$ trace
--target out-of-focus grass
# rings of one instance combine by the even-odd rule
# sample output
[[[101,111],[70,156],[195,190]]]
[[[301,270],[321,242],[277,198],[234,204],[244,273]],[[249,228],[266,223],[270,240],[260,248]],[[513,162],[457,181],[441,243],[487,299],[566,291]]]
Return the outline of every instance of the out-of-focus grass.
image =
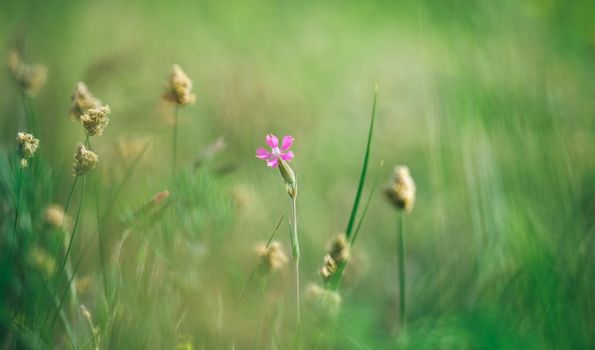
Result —
[[[594,260],[595,167],[594,42],[593,5],[587,1],[445,1],[286,3],[262,0],[248,3],[127,1],[81,2],[3,1],[0,7],[1,58],[12,46],[23,44],[28,60],[48,65],[48,82],[34,102],[39,121],[43,163],[34,182],[25,182],[20,232],[26,245],[13,262],[4,261],[9,244],[2,238],[2,282],[10,285],[10,298],[2,298],[0,337],[4,345],[35,346],[37,332],[51,305],[44,279],[27,256],[34,246],[60,250],[61,236],[43,229],[42,210],[52,202],[64,204],[71,181],[69,170],[75,144],[83,138],[80,126],[68,119],[69,98],[76,81],[82,80],[114,111],[107,131],[93,143],[101,159],[97,172],[101,213],[139,150],[117,151],[123,139],[137,138],[151,143],[102,226],[111,289],[104,295],[95,233],[97,228],[94,193],[90,190],[72,261],[83,258],[77,276],[93,281],[81,297],[102,333],[104,348],[162,348],[190,342],[197,348],[221,348],[233,338],[237,348],[288,347],[293,338],[292,277],[289,270],[270,278],[263,293],[258,284],[252,285],[237,315],[232,312],[254,261],[253,244],[267,239],[278,218],[289,210],[277,172],[266,169],[252,155],[267,132],[296,136],[294,167],[301,181],[299,206],[303,281],[317,281],[326,240],[344,228],[350,212],[364,148],[373,85],[380,86],[377,124],[370,165],[384,159],[387,181],[392,164],[403,163],[410,167],[419,191],[415,210],[407,218],[408,327],[397,332],[397,289],[393,210],[378,196],[372,203],[354,251],[351,274],[342,290],[343,306],[337,320],[319,319],[314,310],[305,310],[304,346],[311,348],[548,348],[591,348],[595,345]],[[197,104],[180,111],[179,176],[170,189],[170,122],[172,109],[159,98],[171,63],[180,63],[194,81]],[[0,141],[5,159],[14,155],[14,135],[25,126],[18,88],[7,74],[0,76]],[[15,191],[13,170],[6,159],[1,164],[0,219],[4,238],[12,226]],[[157,192],[168,189],[173,193],[161,209],[128,228],[127,219]],[[196,172],[190,171],[196,155],[223,134],[228,147]],[[77,345],[88,348],[92,336],[85,322],[74,322]],[[69,344],[61,322],[45,340],[59,347]],[[230,165],[238,170],[221,174]]]

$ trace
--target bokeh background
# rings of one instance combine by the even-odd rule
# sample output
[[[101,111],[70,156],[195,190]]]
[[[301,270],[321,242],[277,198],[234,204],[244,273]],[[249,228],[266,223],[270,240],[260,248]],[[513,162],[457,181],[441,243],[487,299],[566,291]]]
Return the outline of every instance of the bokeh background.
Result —
[[[289,267],[269,279],[264,289],[252,284],[237,314],[232,313],[255,260],[254,245],[268,239],[277,221],[291,209],[279,175],[253,156],[267,133],[295,136],[293,168],[301,183],[298,204],[302,250],[302,285],[318,281],[327,240],[346,229],[364,153],[375,83],[379,87],[377,119],[365,197],[374,196],[353,254],[353,263],[341,291],[342,307],[337,317],[321,320],[307,309],[303,343],[306,348],[587,349],[595,347],[595,196],[595,3],[588,1],[534,0],[520,1],[272,1],[1,1],[0,6],[0,57],[17,47],[26,61],[47,65],[48,81],[32,102],[37,117],[46,177],[31,190],[35,203],[23,225],[29,243],[12,262],[6,262],[0,277],[11,287],[2,302],[2,345],[19,347],[70,346],[61,323],[41,341],[34,336],[45,313],[43,290],[28,257],[32,248],[43,245],[42,209],[51,203],[64,205],[73,178],[69,174],[74,146],[84,138],[82,127],[67,116],[75,83],[82,80],[113,112],[104,135],[92,141],[101,159],[95,173],[97,197],[89,190],[72,258],[83,257],[77,277],[91,281],[81,297],[102,332],[101,348],[224,348],[233,338],[236,348],[290,348],[293,340],[293,273]],[[369,186],[377,173],[387,183],[396,164],[408,164],[418,188],[415,210],[404,218],[408,285],[408,322],[405,328],[397,321],[398,283],[396,266],[395,211],[384,199],[380,187]],[[8,159],[14,153],[14,135],[25,126],[23,103],[18,86],[6,70],[0,77],[0,145],[3,154],[2,231],[6,236],[13,224],[14,170]],[[172,106],[160,97],[173,63],[180,64],[193,81],[197,102],[180,110],[178,180],[170,182]],[[106,257],[114,255],[126,234],[122,257],[111,277],[112,303],[106,303],[98,255],[96,210],[112,212],[103,230]],[[123,229],[122,223],[157,192],[169,189],[171,205],[158,221]],[[149,146],[114,202],[109,200],[146,142]],[[91,347],[91,335],[83,322],[73,322],[79,348]],[[222,136],[226,146],[196,170],[193,164]],[[289,247],[286,221],[276,238]]]

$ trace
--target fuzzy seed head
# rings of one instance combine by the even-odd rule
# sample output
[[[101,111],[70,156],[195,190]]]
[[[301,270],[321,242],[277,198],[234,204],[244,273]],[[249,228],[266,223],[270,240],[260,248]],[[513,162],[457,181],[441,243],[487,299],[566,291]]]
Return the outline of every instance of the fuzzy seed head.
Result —
[[[45,222],[54,229],[61,229],[66,218],[65,212],[61,206],[57,204],[52,204],[46,208],[44,215]]]
[[[52,256],[45,250],[40,247],[33,247],[29,252],[27,259],[29,263],[43,273],[47,277],[52,277],[56,270],[56,263]]]
[[[97,108],[101,106],[101,101],[93,96],[89,90],[86,84],[82,82],[78,82],[71,98],[72,104],[70,114],[73,118],[80,120],[83,115],[87,113],[88,110]]]
[[[192,88],[192,81],[183,71],[179,65],[175,64],[172,68],[172,71],[166,84],[165,91],[162,98],[179,105],[184,106],[195,102],[195,95],[191,92]]]
[[[347,240],[345,233],[339,233],[329,242],[327,251],[329,255],[337,264],[345,262],[348,260],[350,252],[350,244]]]
[[[394,173],[393,178],[386,188],[384,192],[388,200],[394,205],[397,210],[402,210],[409,213],[413,208],[415,200],[416,189],[414,181],[410,174],[408,166],[396,166],[394,169]]]
[[[110,107],[106,105],[93,108],[87,109],[85,113],[80,117],[82,123],[87,132],[91,136],[101,136],[105,127],[109,124],[110,118],[109,120],[108,116],[111,112]]]
[[[24,168],[28,166],[28,160],[32,158],[36,151],[39,146],[39,140],[35,138],[32,134],[27,133],[19,132],[16,138],[17,146],[17,150],[18,154],[21,159],[20,164],[21,167]]]
[[[82,176],[86,174],[90,171],[94,169],[98,160],[98,156],[92,151],[86,149],[84,145],[79,144],[74,158],[73,173],[76,176]]]
[[[47,79],[47,70],[46,66],[39,64],[28,64],[22,61],[19,53],[15,50],[11,50],[8,55],[8,69],[12,76],[29,96],[35,96],[41,89]]]
[[[310,283],[306,288],[305,297],[306,301],[321,311],[329,316],[336,316],[340,310],[342,299],[339,293],[334,291],[328,290],[314,283]]]
[[[320,274],[324,281],[329,281],[331,278],[335,273],[337,269],[337,265],[335,261],[331,256],[327,254],[324,258],[324,262],[323,266],[320,271]]]
[[[259,245],[256,250],[257,255],[261,266],[266,273],[272,273],[281,269],[287,264],[289,260],[280,242],[276,241],[272,241],[268,247],[264,244]]]

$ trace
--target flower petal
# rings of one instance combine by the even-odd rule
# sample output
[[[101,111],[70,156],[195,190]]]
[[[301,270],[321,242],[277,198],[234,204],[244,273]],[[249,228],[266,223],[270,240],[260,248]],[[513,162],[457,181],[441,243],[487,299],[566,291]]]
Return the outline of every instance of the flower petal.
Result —
[[[256,150],[256,157],[261,159],[265,159],[269,158],[272,154],[265,149],[261,147]]]
[[[278,163],[278,158],[274,157],[276,158],[271,159],[273,160],[268,160],[267,162],[267,166],[272,167],[277,167]]]
[[[275,135],[269,134],[266,137],[266,142],[269,147],[273,148],[278,147],[278,139]]]
[[[284,153],[281,156],[281,158],[285,161],[291,161],[294,157],[294,153],[292,151],[288,151],[290,152]]]
[[[287,135],[283,137],[281,149],[282,151],[286,151],[290,149],[294,140],[294,139],[291,135]]]

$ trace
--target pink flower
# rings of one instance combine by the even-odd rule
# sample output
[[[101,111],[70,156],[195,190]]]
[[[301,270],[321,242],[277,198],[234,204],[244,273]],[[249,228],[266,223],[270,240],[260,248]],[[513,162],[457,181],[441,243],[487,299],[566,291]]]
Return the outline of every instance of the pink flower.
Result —
[[[266,141],[267,145],[271,148],[271,152],[267,151],[266,149],[261,147],[256,150],[256,157],[264,160],[267,162],[267,166],[272,167],[277,167],[279,157],[285,161],[291,161],[294,157],[293,151],[288,150],[291,148],[294,138],[289,135],[283,137],[281,147],[279,147],[279,143],[278,139],[275,135],[269,134],[266,137]]]

